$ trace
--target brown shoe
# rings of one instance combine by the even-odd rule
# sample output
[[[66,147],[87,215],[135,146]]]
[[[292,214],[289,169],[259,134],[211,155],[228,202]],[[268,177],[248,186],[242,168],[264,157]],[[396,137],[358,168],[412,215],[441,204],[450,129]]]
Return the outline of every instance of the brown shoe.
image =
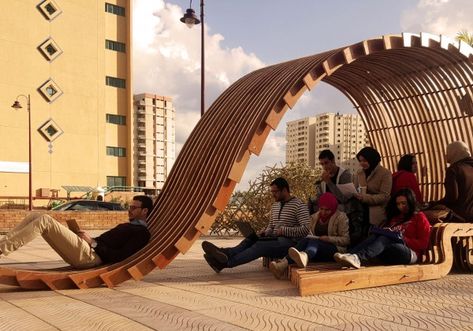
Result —
[[[272,261],[269,265],[269,269],[275,277],[277,279],[283,279],[286,274],[286,272],[288,268],[288,261],[285,257],[284,259],[277,261]]]

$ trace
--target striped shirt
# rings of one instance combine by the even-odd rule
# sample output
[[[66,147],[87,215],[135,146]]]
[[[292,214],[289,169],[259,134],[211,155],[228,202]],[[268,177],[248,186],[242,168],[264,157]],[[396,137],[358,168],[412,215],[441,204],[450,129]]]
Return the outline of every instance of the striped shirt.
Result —
[[[307,205],[306,205],[299,199],[293,196],[288,202],[274,202],[271,209],[271,216],[269,224],[266,229],[265,232],[267,236],[271,236],[275,230],[282,229],[282,234],[284,237],[299,238],[305,237],[309,232],[310,217]]]

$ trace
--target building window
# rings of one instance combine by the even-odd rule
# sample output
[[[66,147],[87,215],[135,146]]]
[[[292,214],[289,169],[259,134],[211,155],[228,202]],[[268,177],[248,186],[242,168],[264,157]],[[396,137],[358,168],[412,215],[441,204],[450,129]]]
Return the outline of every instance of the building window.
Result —
[[[107,49],[120,52],[126,52],[126,44],[124,43],[119,42],[106,39],[105,41],[105,45],[106,49]]]
[[[46,0],[39,4],[37,7],[42,14],[43,14],[46,19],[51,20],[52,20],[58,16],[62,12],[57,4],[52,0]]]
[[[106,154],[110,156],[122,157],[126,157],[126,148],[120,147],[115,147],[107,146],[106,149]]]
[[[47,60],[51,61],[58,57],[62,52],[62,51],[52,38],[49,38],[39,46],[38,45],[38,49]]]
[[[58,138],[63,132],[61,128],[51,119],[47,120],[43,125],[42,124],[38,130],[45,139],[49,142],[51,142]]]
[[[62,93],[62,92],[58,85],[51,79],[47,80],[42,86],[39,87],[39,91],[47,101],[52,102],[58,98]]]
[[[120,6],[114,5],[109,3],[105,3],[105,10],[106,12],[121,16],[125,16],[125,8]]]
[[[121,115],[107,114],[106,115],[106,122],[108,123],[120,125],[126,125],[126,116]]]
[[[114,77],[106,76],[106,85],[115,87],[120,88],[126,88],[126,83],[125,79],[118,78]]]
[[[126,186],[126,177],[122,176],[107,176],[107,186]]]

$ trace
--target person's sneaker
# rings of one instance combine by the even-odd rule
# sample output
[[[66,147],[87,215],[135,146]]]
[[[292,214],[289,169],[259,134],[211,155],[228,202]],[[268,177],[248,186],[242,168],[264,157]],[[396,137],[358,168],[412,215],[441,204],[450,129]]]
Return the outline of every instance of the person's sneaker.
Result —
[[[301,252],[296,249],[297,248],[292,247],[290,249],[289,247],[288,253],[289,257],[295,262],[298,267],[306,267],[308,263],[308,256],[306,252]]]
[[[347,267],[352,267],[358,269],[361,267],[361,263],[359,258],[358,255],[354,254],[348,254],[335,253],[333,257],[334,257],[335,261]]]
[[[217,261],[222,264],[227,264],[228,260],[228,257],[220,248],[208,241],[203,241],[201,245],[202,245],[202,248],[206,254],[212,257]]]
[[[206,254],[204,254],[204,258],[208,264],[216,273],[220,273],[220,271],[226,267],[226,264],[223,264],[219,262],[210,255]]]
[[[288,267],[288,261],[285,257],[284,259],[277,261],[272,261],[269,265],[269,269],[276,279],[281,279],[283,278]]]

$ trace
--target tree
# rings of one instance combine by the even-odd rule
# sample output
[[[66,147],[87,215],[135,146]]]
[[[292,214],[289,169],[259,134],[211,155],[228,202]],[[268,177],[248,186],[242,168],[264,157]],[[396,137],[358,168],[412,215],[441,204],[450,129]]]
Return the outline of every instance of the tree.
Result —
[[[466,43],[473,47],[473,34],[467,33],[469,32],[465,30],[461,30],[463,31],[458,32],[456,36],[456,40],[465,42]]]
[[[304,164],[298,163],[292,163],[285,166],[280,166],[266,167],[258,177],[254,181],[250,181],[248,191],[242,192],[238,191],[234,193],[225,210],[217,216],[216,220],[212,227],[210,232],[214,234],[228,235],[236,232],[235,221],[239,220],[249,222],[257,230],[261,230],[268,224],[270,217],[270,211],[273,200],[269,187],[271,182],[278,177],[284,177],[288,182],[291,190],[291,194],[299,198],[305,202],[316,193],[314,183],[320,176],[320,170],[316,170]]]

